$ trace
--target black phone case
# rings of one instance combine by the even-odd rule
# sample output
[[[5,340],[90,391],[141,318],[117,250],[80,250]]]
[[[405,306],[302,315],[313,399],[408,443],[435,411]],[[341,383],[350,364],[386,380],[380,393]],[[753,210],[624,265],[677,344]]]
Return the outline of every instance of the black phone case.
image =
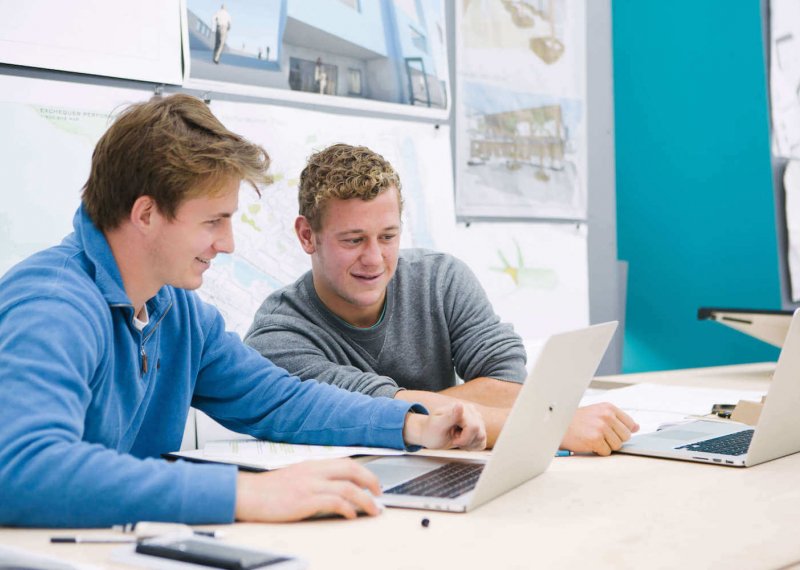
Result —
[[[178,545],[187,545],[183,540],[172,544],[156,544],[144,542],[137,544],[136,549],[137,553],[155,556],[183,562],[187,562],[227,570],[252,570],[288,560],[288,558],[265,554],[263,559],[245,563],[241,557],[237,556],[234,548],[228,548],[221,543],[218,555],[212,553],[192,551],[189,547],[182,549]]]

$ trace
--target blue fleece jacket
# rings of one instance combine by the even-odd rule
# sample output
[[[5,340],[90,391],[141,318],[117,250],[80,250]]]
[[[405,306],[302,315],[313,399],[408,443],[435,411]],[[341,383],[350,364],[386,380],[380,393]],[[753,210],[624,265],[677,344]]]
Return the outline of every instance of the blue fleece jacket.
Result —
[[[233,521],[237,472],[234,467],[162,461],[159,454],[179,448],[190,404],[203,411],[228,428],[272,440],[322,444],[403,447],[402,428],[410,405],[400,401],[372,398],[315,382],[301,382],[225,331],[221,315],[191,292],[166,286],[147,302],[150,323],[141,332],[133,326],[134,309],[124,290],[119,270],[107,241],[81,207],[74,218],[74,231],[58,246],[36,254],[10,270],[0,281],[0,525],[94,527],[141,520],[215,523]]]

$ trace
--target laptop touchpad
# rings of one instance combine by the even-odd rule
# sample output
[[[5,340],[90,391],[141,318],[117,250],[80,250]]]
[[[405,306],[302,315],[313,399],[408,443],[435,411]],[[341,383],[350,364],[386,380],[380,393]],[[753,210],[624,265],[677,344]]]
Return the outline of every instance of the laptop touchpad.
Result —
[[[367,462],[363,465],[372,472],[379,478],[382,488],[389,488],[424,474],[441,466],[441,463],[428,461],[414,461],[418,458],[400,457],[392,457],[390,458],[383,458]]]
[[[664,430],[649,434],[649,437],[664,439],[688,441],[709,436],[708,432],[698,430],[676,429],[672,429],[670,430]]]

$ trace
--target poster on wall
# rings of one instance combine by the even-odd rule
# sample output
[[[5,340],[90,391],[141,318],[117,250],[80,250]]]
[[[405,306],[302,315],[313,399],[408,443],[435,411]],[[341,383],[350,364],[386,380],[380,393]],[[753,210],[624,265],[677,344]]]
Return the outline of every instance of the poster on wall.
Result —
[[[772,148],[774,156],[800,158],[800,4],[793,0],[770,0],[770,90],[772,121]]]
[[[272,98],[286,99],[365,110],[377,110],[446,118],[449,106],[449,93],[444,0],[391,0],[382,2],[349,0],[185,0],[189,50],[185,54],[189,79],[186,87]]]
[[[456,173],[456,211],[461,219],[492,218],[515,218],[581,220],[586,218],[586,27],[584,2],[565,0],[531,0],[523,1],[457,0],[456,5],[457,38]]]
[[[55,245],[72,230],[72,218],[80,202],[81,190],[88,177],[94,145],[111,124],[118,113],[129,104],[147,100],[153,92],[0,75],[0,121],[7,133],[25,133],[25,136],[6,136],[0,139],[0,168],[3,173],[3,195],[4,207],[0,212],[0,275],[4,274],[10,267],[39,250]]]
[[[260,198],[246,185],[242,186],[238,211],[233,221],[236,249],[232,255],[219,255],[206,274],[199,295],[220,309],[228,329],[243,335],[247,330],[258,307],[271,292],[294,281],[310,268],[310,257],[302,250],[294,231],[294,221],[298,214],[297,194],[300,174],[311,154],[335,143],[343,143],[366,146],[384,156],[400,175],[404,202],[401,246],[440,249],[451,249],[455,225],[452,202],[452,160],[449,128],[426,123],[348,116],[267,105],[212,100],[211,109],[227,128],[263,146],[270,156],[274,183],[262,189]]]
[[[181,49],[181,0],[138,0],[134,5],[123,2],[100,2],[89,0],[72,0],[68,2],[54,2],[50,0],[0,0],[0,9],[4,15],[0,22],[0,62],[9,64],[168,84],[180,85],[183,81]]]
[[[787,252],[786,256],[789,268],[790,292],[792,302],[800,302],[800,160],[788,160],[784,173],[785,209],[787,236]]]
[[[453,253],[468,264],[484,287],[495,311],[503,321],[510,322],[529,347],[556,333],[587,326],[589,321],[589,304],[587,230],[586,223],[567,224],[492,222],[475,222],[468,225],[459,224]]]

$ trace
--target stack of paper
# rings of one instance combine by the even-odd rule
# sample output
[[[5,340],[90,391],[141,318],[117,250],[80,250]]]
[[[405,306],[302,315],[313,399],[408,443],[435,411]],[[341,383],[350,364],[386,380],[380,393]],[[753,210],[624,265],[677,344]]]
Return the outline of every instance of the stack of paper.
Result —
[[[402,455],[405,451],[386,448],[305,445],[273,442],[265,440],[225,440],[208,442],[202,450],[191,450],[172,453],[169,457],[182,458],[232,464],[253,469],[272,470],[308,460],[347,457],[361,455]]]
[[[665,424],[676,423],[710,414],[713,404],[736,404],[741,400],[760,401],[765,391],[716,389],[652,384],[637,384],[630,386],[584,396],[581,402],[581,406],[602,402],[610,402],[629,414],[640,426],[640,433],[652,433]]]

